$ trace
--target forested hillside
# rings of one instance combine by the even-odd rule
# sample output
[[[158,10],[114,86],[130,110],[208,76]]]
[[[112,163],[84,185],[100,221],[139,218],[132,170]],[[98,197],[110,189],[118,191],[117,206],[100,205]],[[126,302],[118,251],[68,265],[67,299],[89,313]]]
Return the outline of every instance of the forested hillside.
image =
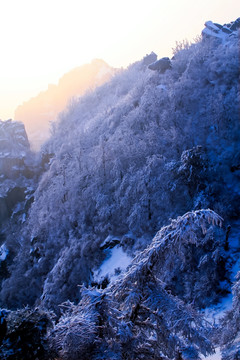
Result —
[[[3,331],[0,353],[3,359],[180,359],[191,360],[213,353],[215,347],[221,346],[224,360],[237,359],[239,352],[239,275],[237,282],[234,276],[238,270],[240,214],[240,96],[239,19],[224,26],[207,22],[201,37],[193,44],[183,43],[177,44],[172,59],[165,58],[158,60],[154,53],[120,71],[108,82],[69,104],[52,130],[52,135],[36,156],[31,175],[31,193],[25,193],[29,206],[13,212],[2,222],[1,231],[2,246],[0,307],[9,309],[0,312]],[[204,309],[216,306],[222,298],[230,294],[233,285],[233,306],[220,323],[214,325],[202,316]],[[27,331],[29,325],[41,345],[30,336],[24,339],[20,331]],[[114,263],[120,254],[124,260]]]

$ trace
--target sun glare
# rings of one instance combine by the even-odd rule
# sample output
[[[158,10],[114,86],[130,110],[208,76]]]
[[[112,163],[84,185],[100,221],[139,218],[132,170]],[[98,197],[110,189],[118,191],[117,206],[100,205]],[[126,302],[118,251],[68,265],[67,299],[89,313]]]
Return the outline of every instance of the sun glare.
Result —
[[[1,20],[0,24],[1,38],[0,81],[0,118],[5,119],[13,116],[14,110],[17,106],[47,87],[49,83],[56,83],[63,74],[73,68],[89,62],[94,58],[101,58],[114,67],[126,66],[142,57],[148,52],[155,51],[160,56],[171,55],[171,50],[176,40],[191,39],[201,32],[205,20],[209,20],[209,16],[213,16],[215,21],[224,19],[228,21],[234,20],[238,15],[236,9],[240,7],[237,0],[228,1],[226,12],[226,5],[224,0],[215,0],[211,2],[204,0],[200,2],[170,0],[167,3],[159,0],[139,1],[135,0],[127,1],[104,0],[100,1],[96,0],[87,1],[83,0],[21,0],[0,1]]]

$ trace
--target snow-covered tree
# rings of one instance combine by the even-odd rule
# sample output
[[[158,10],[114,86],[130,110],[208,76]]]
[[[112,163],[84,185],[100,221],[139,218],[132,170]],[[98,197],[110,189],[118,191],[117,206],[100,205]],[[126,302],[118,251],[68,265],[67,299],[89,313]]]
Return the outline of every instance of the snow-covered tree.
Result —
[[[162,274],[160,269],[164,268],[166,273],[170,272],[170,267],[182,254],[182,262],[188,262],[183,251],[185,245],[192,244],[203,246],[203,242],[199,235],[199,228],[205,235],[210,227],[216,225],[221,226],[223,220],[217,214],[210,210],[202,210],[188,213],[174,221],[168,226],[161,229],[147,249],[140,253],[134,260],[128,271],[114,284],[104,290],[83,288],[81,292],[82,298],[78,305],[70,304],[69,308],[65,314],[61,317],[52,334],[52,346],[58,350],[61,357],[68,359],[82,359],[86,356],[90,359],[153,359],[157,358],[180,359],[199,359],[199,352],[205,355],[214,351],[208,339],[210,328],[206,322],[191,305],[187,305],[177,297],[170,294],[165,283],[157,276]],[[179,273],[180,282],[183,275]],[[201,279],[195,280],[201,282]]]
[[[131,231],[135,240],[128,250],[133,256],[136,248],[143,249],[159,228],[169,223],[169,218],[174,218],[189,211],[208,207],[221,214],[228,223],[239,216],[239,154],[240,150],[239,111],[239,45],[237,36],[230,36],[222,43],[205,39],[184,47],[175,53],[171,68],[163,74],[150,70],[144,61],[140,61],[119,72],[106,84],[72,102],[59,119],[52,137],[44,147],[44,155],[49,161],[34,193],[33,201],[23,223],[19,220],[13,235],[11,223],[7,229],[7,243],[16,245],[17,253],[8,274],[2,284],[0,304],[18,307],[28,303],[33,304],[44,294],[47,299],[47,292],[56,303],[67,300],[76,301],[77,285],[90,280],[91,270],[99,265],[105,256],[98,247],[109,234],[122,238]],[[219,267],[224,254],[220,252],[218,259],[211,257],[211,263]],[[71,281],[61,280],[58,270],[61,263],[65,279],[71,274]],[[79,271],[83,266],[76,264],[77,260],[88,264],[86,271]],[[206,245],[217,246],[210,236],[211,231],[206,234],[209,240]],[[196,297],[188,289],[188,300]],[[202,261],[201,265],[203,270],[208,263]],[[76,263],[69,260],[76,254]],[[204,255],[197,253],[198,260]],[[93,255],[97,248],[97,257]],[[218,278],[216,284],[222,279]]]
[[[232,289],[233,296],[232,309],[227,312],[221,320],[220,327],[216,331],[216,342],[221,345],[222,349],[222,360],[236,360],[240,358],[240,342],[239,338],[240,332],[240,273],[239,271],[236,277],[236,281]]]
[[[173,220],[169,226],[164,227],[158,232],[153,241],[158,249],[158,265],[157,272],[159,277],[166,285],[168,289],[174,294],[198,307],[204,307],[215,302],[230,290],[229,281],[229,275],[227,271],[227,255],[224,249],[225,243],[225,239],[223,232],[211,225],[218,225],[222,226],[222,219],[212,211],[208,210],[199,210],[187,213],[183,216]]]

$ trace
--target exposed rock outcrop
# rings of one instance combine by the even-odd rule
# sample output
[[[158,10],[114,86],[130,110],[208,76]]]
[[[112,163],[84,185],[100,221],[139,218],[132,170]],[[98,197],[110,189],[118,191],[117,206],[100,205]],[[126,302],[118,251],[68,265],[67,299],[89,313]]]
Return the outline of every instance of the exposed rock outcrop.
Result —
[[[25,128],[23,123],[10,120],[4,121],[0,121],[0,220],[1,224],[12,215],[12,211],[17,204],[25,200],[27,195],[32,187],[33,180],[38,171],[36,169],[35,164],[35,160],[31,152],[29,143]]]
[[[172,68],[171,60],[167,57],[164,57],[154,62],[148,66],[149,69],[153,70],[157,71],[156,70],[163,74],[166,70],[168,70]]]
[[[209,38],[210,37],[219,39],[223,41],[224,40],[229,36],[232,36],[237,35],[237,31],[239,30],[240,26],[240,18],[239,18],[234,21],[230,23],[222,25],[221,25],[217,23],[213,23],[212,21],[208,21],[205,23],[205,27],[202,32],[202,36],[205,37]]]

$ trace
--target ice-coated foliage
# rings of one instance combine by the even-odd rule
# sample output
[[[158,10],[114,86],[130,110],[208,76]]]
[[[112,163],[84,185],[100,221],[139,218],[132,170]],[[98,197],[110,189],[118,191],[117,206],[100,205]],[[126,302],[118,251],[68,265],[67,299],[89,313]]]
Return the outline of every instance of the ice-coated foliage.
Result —
[[[134,260],[128,271],[114,284],[105,290],[88,289],[83,288],[81,293],[82,299],[78,305],[69,304],[69,308],[55,327],[51,337],[53,346],[58,350],[60,356],[64,359],[121,359],[155,359],[164,356],[170,359],[177,359],[179,355],[186,359],[199,359],[199,352],[205,355],[213,350],[212,346],[208,339],[210,327],[204,320],[190,305],[186,305],[178,298],[170,294],[164,281],[162,281],[163,273],[158,270],[164,268],[166,273],[170,272],[170,266],[180,258],[185,262],[184,247],[191,243],[200,247],[209,240],[199,238],[199,228],[205,235],[210,227],[216,225],[222,226],[222,218],[209,209],[188,213],[172,221],[171,225],[162,228],[155,237],[147,249],[141,252]],[[180,283],[184,273],[179,272],[178,276]],[[209,285],[204,282],[205,287]]]
[[[240,159],[239,102],[239,45],[237,36],[231,36],[221,43],[207,37],[190,46],[180,47],[171,61],[172,67],[163,74],[149,70],[146,61],[142,60],[117,73],[111,81],[71,103],[53,130],[53,135],[43,149],[44,157],[50,159],[48,167],[42,176],[34,195],[34,199],[25,222],[16,235],[9,234],[10,242],[18,244],[21,240],[21,246],[10,271],[10,276],[2,284],[1,303],[16,307],[27,302],[33,304],[42,294],[50,306],[69,299],[73,301],[78,300],[77,285],[91,283],[91,271],[99,265],[105,256],[98,245],[109,235],[117,236],[121,239],[131,231],[135,240],[128,250],[133,252],[144,248],[157,230],[174,218],[189,211],[204,208],[211,208],[222,216],[227,222],[237,217],[240,203],[239,170]]]
[[[221,325],[219,329],[218,328],[215,335],[222,348],[222,360],[237,360],[240,356],[240,343],[239,339],[240,335],[240,273],[239,271],[236,277],[236,281],[233,287],[233,296],[232,309],[227,312],[221,320]]]
[[[17,194],[9,194],[10,210],[0,234],[0,278],[1,284],[0,305],[12,310],[0,313],[4,345],[0,351],[10,351],[17,358],[22,335],[12,344],[5,337],[10,318],[23,319],[26,314],[33,331],[26,341],[26,351],[39,358],[47,356],[44,347],[46,328],[39,333],[24,310],[13,310],[26,305],[39,305],[55,311],[58,317],[49,337],[51,356],[62,360],[133,359],[199,359],[200,353],[204,355],[212,352],[208,323],[198,314],[197,309],[212,305],[228,290],[231,241],[230,225],[239,218],[240,197],[239,56],[239,31],[237,27],[222,39],[206,34],[195,43],[178,45],[167,69],[152,70],[147,67],[158,59],[153,53],[124,70],[119,70],[108,83],[71,102],[52,129],[52,136],[43,147],[38,171],[31,164],[31,156],[25,154],[20,167],[11,169],[7,176],[0,174],[0,189],[4,195],[10,183],[15,187],[11,171],[19,173],[19,184],[23,184],[20,202],[12,206],[11,199]],[[134,259],[130,268],[104,290],[99,283],[96,288],[89,287],[94,281],[93,274],[106,259],[106,239],[117,239],[118,246]],[[226,315],[218,340],[224,348],[223,356],[228,360],[233,359],[239,348],[239,279],[234,286],[233,310]],[[33,342],[44,351],[38,355],[30,353],[35,349]],[[38,311],[33,321],[37,323],[41,316]],[[64,304],[65,308],[61,316],[59,304]],[[23,162],[30,171],[25,172],[21,167]],[[214,28],[215,24],[208,22],[206,26]],[[222,224],[223,217],[224,228],[215,227]],[[23,138],[23,146],[29,146]]]
[[[53,352],[60,355],[61,359],[70,359],[74,360],[87,359],[99,359],[103,358],[110,359],[121,359],[115,354],[120,353],[120,346],[118,342],[116,330],[120,325],[119,312],[115,301],[114,305],[110,295],[100,290],[94,289],[87,289],[83,287],[81,290],[81,295],[82,299],[78,305],[67,303],[63,304],[65,309],[64,313],[54,328],[49,338],[49,342]]]
[[[224,250],[225,239],[223,240],[219,231],[214,235],[213,225],[218,225],[222,227],[222,218],[212,211],[208,209],[189,212],[175,220],[172,220],[171,224],[161,229],[154,238],[150,246],[143,251],[144,256],[141,253],[134,261],[137,266],[148,259],[148,266],[155,269],[157,275],[165,284],[168,290],[181,298],[186,302],[192,303],[196,306],[203,307],[217,301],[218,297],[223,295],[225,291],[229,291],[229,285],[225,284],[225,290],[222,284],[227,278],[226,267],[226,254]]]

